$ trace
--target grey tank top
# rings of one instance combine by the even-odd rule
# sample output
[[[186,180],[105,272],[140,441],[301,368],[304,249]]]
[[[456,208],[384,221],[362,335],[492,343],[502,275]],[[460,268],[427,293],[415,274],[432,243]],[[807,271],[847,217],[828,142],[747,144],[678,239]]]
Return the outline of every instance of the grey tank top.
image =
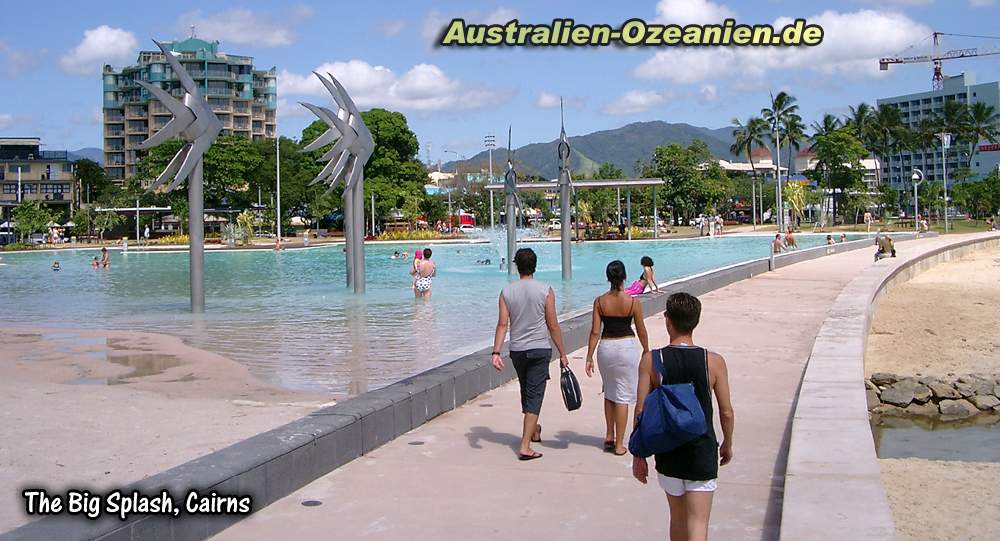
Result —
[[[525,351],[531,349],[542,349],[551,348],[549,331],[545,322],[545,306],[550,286],[535,279],[520,279],[505,286],[501,292],[509,312],[510,322],[509,332],[510,338],[509,350],[514,351]]]

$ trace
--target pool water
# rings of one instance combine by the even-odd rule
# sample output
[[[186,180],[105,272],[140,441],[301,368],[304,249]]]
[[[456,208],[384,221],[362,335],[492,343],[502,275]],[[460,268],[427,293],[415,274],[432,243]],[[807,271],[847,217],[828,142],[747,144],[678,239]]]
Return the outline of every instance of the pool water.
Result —
[[[3,254],[0,260],[0,323],[36,327],[131,329],[177,335],[193,346],[221,354],[244,364],[265,381],[291,388],[351,395],[379,387],[446,362],[456,350],[473,351],[491,342],[497,314],[497,295],[509,277],[498,266],[500,257],[494,244],[429,244],[438,267],[431,300],[414,299],[408,272],[413,260],[390,260],[393,251],[414,251],[418,245],[366,245],[367,294],[358,297],[345,289],[345,257],[339,245],[277,252],[269,250],[206,252],[206,315],[195,319],[189,313],[188,253],[127,252],[111,251],[111,269],[91,269],[92,250]],[[619,258],[627,264],[629,282],[640,274],[639,257],[652,256],[659,282],[766,256],[772,237],[764,235],[736,235],[720,238],[619,242],[590,242],[573,245],[574,279],[562,283],[558,242],[530,242],[539,259],[537,278],[553,285],[560,313],[587,307],[607,286],[604,273],[607,262]],[[824,235],[800,235],[801,248],[823,245]],[[62,271],[53,273],[50,265],[58,258]],[[488,257],[493,265],[475,263]]]
[[[878,458],[905,458],[914,457],[935,460],[952,460],[974,462],[1000,462],[1000,417],[988,414],[980,414],[970,420],[955,422],[938,422],[927,420],[913,420],[902,418],[883,419],[883,423],[872,426]]]

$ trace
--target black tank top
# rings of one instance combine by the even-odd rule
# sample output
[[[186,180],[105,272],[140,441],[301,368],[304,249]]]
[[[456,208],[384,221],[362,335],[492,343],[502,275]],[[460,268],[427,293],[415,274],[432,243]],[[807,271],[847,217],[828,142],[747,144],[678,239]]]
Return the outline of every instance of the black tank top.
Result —
[[[603,306],[601,306],[602,316],[601,314],[602,328],[601,338],[620,338],[630,336],[634,336],[634,332],[632,328],[633,316],[631,315],[632,307],[630,305],[630,314],[625,316],[611,316],[603,314]],[[632,298],[632,304],[636,300]]]
[[[718,448],[714,427],[714,416],[710,382],[708,372],[707,350],[694,346],[666,346],[660,350],[664,368],[666,383],[692,383],[697,397],[706,417],[707,433],[669,452],[655,455],[656,471],[665,476],[694,481],[704,481],[717,478],[719,461]]]

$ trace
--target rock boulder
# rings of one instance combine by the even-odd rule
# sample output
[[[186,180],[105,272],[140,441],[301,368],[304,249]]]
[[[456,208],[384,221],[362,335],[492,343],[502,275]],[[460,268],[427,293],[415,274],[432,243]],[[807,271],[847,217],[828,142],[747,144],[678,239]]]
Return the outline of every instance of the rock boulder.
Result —
[[[895,383],[900,379],[898,375],[892,373],[882,372],[877,372],[872,374],[870,379],[875,385],[882,386],[886,386],[891,385]]]
[[[961,397],[958,391],[951,385],[944,382],[939,381],[927,383],[934,397],[942,399],[957,399]]]
[[[972,416],[979,412],[977,407],[967,400],[942,400],[939,404],[940,411],[942,415],[954,418],[964,418]]]
[[[883,390],[880,396],[882,402],[904,408],[910,404],[914,400],[915,388],[918,384],[914,381],[906,380],[895,383]]]
[[[1000,404],[1000,399],[999,399],[992,395],[976,395],[969,400],[980,410],[988,410],[992,409]]]

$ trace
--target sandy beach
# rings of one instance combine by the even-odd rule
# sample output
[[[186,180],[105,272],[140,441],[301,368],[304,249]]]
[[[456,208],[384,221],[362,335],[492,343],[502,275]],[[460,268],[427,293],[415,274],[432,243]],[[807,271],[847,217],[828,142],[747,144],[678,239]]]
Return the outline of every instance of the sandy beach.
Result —
[[[866,375],[879,371],[920,376],[977,373],[990,374],[1000,372],[1000,333],[996,332],[1000,324],[996,307],[1000,305],[1000,248],[976,252],[962,259],[934,267],[916,276],[913,280],[895,287],[879,303],[873,318],[865,365]]]
[[[931,539],[950,539],[976,541],[995,540],[1000,529],[1000,514],[996,502],[1000,494],[995,481],[1000,478],[1000,463],[984,463],[930,460],[915,458],[880,460],[881,472],[896,522],[899,541],[919,541]]]
[[[327,396],[294,392],[267,385],[254,378],[243,366],[224,357],[187,346],[179,338],[151,333],[9,328],[0,331],[0,533],[30,520],[22,511],[21,490],[30,486],[58,490],[71,487],[102,491],[143,478],[300,417],[332,400]]]
[[[877,305],[869,337],[865,365],[866,374],[883,371],[908,376],[948,376],[974,373],[993,374],[1000,372],[1000,336],[997,332],[997,307],[1000,303],[1000,248],[975,252],[962,259],[938,265],[895,287]],[[900,540],[945,539],[994,540],[1000,528],[1000,513],[996,505],[997,489],[995,480],[1000,477],[1000,464],[907,458],[880,460],[881,473],[894,517]]]

